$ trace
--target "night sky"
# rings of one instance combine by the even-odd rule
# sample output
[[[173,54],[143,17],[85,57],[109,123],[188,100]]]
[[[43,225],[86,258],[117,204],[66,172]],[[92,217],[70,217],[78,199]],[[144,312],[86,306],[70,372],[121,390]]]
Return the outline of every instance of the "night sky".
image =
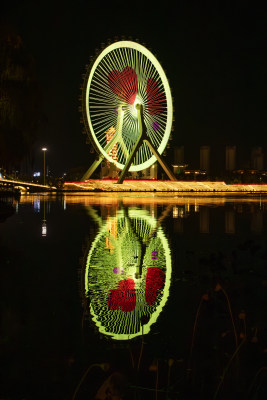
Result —
[[[42,139],[36,145],[36,170],[42,166],[42,152],[38,149],[45,145],[49,150],[47,157],[50,170],[55,174],[61,174],[71,168],[91,164],[90,146],[86,145],[78,112],[80,89],[83,74],[90,57],[100,45],[117,36],[137,38],[156,55],[165,70],[172,89],[175,111],[175,130],[172,145],[185,145],[185,161],[192,167],[199,167],[199,145],[211,145],[212,160],[216,159],[219,166],[223,165],[225,144],[237,145],[238,162],[244,166],[249,157],[252,146],[262,146],[265,154],[265,169],[267,161],[266,109],[267,77],[266,35],[267,17],[266,9],[253,2],[227,2],[228,7],[216,1],[208,2],[209,6],[192,2],[162,2],[160,7],[154,2],[150,3],[118,1],[105,2],[76,0],[71,7],[68,2],[54,1],[21,1],[6,2],[0,19],[11,24],[22,38],[25,46],[36,60],[38,76],[43,92],[43,107],[48,123],[41,131]]]

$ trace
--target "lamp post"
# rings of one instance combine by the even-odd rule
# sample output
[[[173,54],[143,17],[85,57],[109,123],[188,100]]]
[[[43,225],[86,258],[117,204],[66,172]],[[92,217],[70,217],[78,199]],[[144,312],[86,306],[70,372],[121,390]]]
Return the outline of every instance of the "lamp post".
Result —
[[[45,184],[45,153],[47,150],[48,149],[44,147],[43,149],[42,147],[42,149],[44,156],[44,186]]]

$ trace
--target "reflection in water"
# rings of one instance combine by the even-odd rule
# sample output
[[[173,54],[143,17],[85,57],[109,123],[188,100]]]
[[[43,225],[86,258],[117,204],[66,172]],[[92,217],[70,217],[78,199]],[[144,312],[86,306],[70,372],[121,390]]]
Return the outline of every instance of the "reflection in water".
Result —
[[[174,222],[174,232],[177,233],[183,233],[183,219],[179,218],[180,219],[176,219]]]
[[[40,196],[36,196],[34,199],[34,211],[38,213],[40,213]]]
[[[114,382],[104,374],[104,366],[108,363],[113,371],[122,371],[130,383],[131,397],[126,395],[122,398],[173,400],[244,398],[265,399],[266,395],[266,271],[267,249],[266,222],[266,198],[215,198],[201,197],[101,195],[90,196],[22,196],[18,208],[18,216],[12,211],[0,223],[0,294],[3,316],[0,326],[5,368],[2,372],[1,390],[4,384],[5,393],[0,394],[5,398],[33,398],[44,389],[43,398],[70,398],[75,389],[76,399],[107,398],[114,389],[111,384],[98,391],[101,379]],[[86,333],[86,340],[82,341],[80,333],[80,305],[77,293],[75,264],[81,252],[81,242],[89,236],[90,246],[85,253],[82,276],[85,312],[93,322],[97,335],[90,328]],[[50,226],[46,240],[41,235],[41,224],[48,219]],[[102,340],[103,336],[115,339],[137,338],[130,341]],[[39,201],[40,213],[36,214]],[[13,381],[19,382],[14,389]]]
[[[200,225],[200,233],[209,233],[209,209],[206,207],[201,207],[199,211]]]
[[[225,233],[228,234],[234,234],[235,232],[235,214],[233,210],[226,210],[225,213]]]
[[[251,231],[254,233],[259,234],[262,232],[263,226],[263,215],[262,211],[258,210],[252,214],[251,225]]]
[[[43,220],[42,225],[42,235],[44,238],[47,234],[47,227],[46,222],[47,221]]]
[[[43,213],[42,228],[41,233],[42,231],[42,236],[45,237],[47,236],[47,229],[46,212],[46,200],[44,197],[43,208]]]
[[[178,216],[178,208],[179,207],[175,206],[173,208],[173,218],[177,218]]]
[[[149,332],[151,325],[155,323],[163,307],[168,299],[171,275],[171,255],[169,245],[163,230],[159,225],[170,211],[169,206],[158,221],[146,210],[130,207],[120,209],[112,216],[108,215],[106,221],[101,220],[93,209],[89,207],[89,212],[95,221],[100,225],[100,229],[90,249],[87,257],[84,280],[86,297],[90,299],[90,312],[100,332],[110,336],[117,340],[126,340]]]

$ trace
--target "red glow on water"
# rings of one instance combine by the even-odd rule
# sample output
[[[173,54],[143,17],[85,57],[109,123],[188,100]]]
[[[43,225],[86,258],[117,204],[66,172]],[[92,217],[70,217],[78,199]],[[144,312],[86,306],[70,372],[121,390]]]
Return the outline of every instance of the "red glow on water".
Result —
[[[127,279],[121,281],[117,284],[117,288],[115,289],[110,290],[110,291],[107,304],[110,309],[113,310],[117,310],[121,309],[124,312],[128,312],[133,311],[136,305],[136,298],[135,283],[133,279]]]
[[[147,269],[146,282],[146,286],[145,293],[146,301],[148,305],[153,305],[156,300],[158,292],[163,286],[165,281],[165,273],[160,268],[156,267],[151,267]]]
[[[111,90],[122,100],[129,104],[133,104],[136,98],[137,90],[137,75],[134,69],[130,67],[125,67],[122,72],[116,71],[111,71],[108,76],[108,83]]]
[[[164,92],[160,91],[158,85],[157,81],[153,78],[149,78],[147,82],[146,95],[147,93],[147,107],[149,114],[154,115],[160,114],[164,112],[167,108],[166,99]]]

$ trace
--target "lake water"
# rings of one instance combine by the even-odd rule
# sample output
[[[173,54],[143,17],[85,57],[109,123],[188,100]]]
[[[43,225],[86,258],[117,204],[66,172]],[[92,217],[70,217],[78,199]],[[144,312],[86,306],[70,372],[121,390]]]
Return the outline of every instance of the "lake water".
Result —
[[[122,196],[113,193],[104,195],[70,195],[60,196],[40,195],[24,196],[18,201],[12,201],[14,213],[0,220],[0,285],[1,322],[0,341],[1,367],[0,400],[62,399],[266,399],[267,313],[267,198],[254,196],[242,197],[177,196],[145,194]]]

